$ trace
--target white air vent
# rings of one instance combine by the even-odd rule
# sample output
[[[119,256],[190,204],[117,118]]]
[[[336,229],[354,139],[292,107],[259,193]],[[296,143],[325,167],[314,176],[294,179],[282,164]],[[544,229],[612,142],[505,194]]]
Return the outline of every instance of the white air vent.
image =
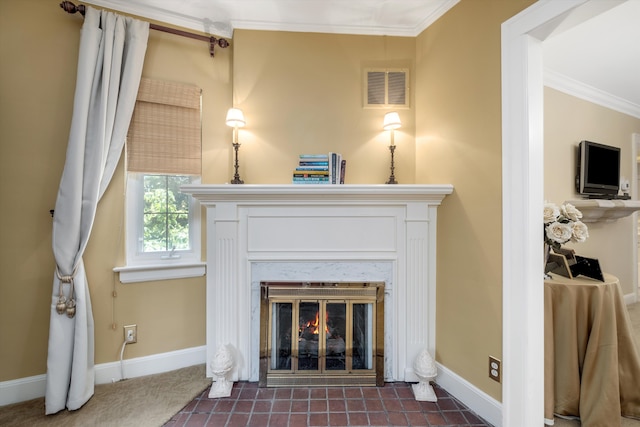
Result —
[[[366,69],[364,75],[364,106],[369,108],[384,107],[409,107],[408,69]]]

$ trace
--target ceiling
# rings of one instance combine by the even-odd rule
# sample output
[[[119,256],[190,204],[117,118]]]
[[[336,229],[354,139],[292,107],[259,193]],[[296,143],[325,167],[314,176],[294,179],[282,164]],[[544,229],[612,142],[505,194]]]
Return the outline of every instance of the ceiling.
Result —
[[[609,107],[640,118],[640,23],[640,0],[627,0],[557,35],[550,36],[543,44],[545,73],[545,84],[600,103],[608,103]],[[603,4],[612,0],[598,0]]]
[[[271,30],[371,35],[416,36],[456,4],[460,0],[244,0],[86,0],[85,3],[112,9],[224,37],[232,37],[233,29]]]
[[[83,3],[116,10],[145,18],[223,37],[232,38],[234,29],[266,30],[415,37],[459,2],[459,0],[87,0]],[[640,117],[640,4],[640,0],[590,0],[589,4],[604,10],[583,22],[548,38],[544,43],[545,84],[599,103],[610,102],[609,107]]]

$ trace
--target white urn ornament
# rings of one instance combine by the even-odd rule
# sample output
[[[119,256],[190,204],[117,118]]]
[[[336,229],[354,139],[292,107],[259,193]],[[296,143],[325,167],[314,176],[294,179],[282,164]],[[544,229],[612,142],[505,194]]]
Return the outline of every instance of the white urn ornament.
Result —
[[[219,348],[215,354],[210,364],[212,374],[214,376],[212,385],[208,396],[209,398],[228,397],[231,395],[231,390],[233,386],[233,382],[228,380],[227,376],[234,366],[234,361],[232,352],[227,344]]]
[[[437,397],[433,388],[430,383],[437,375],[437,368],[434,360],[426,349],[423,349],[416,358],[413,365],[415,375],[418,377],[420,383],[412,385],[413,392],[416,400],[421,401],[437,402]]]

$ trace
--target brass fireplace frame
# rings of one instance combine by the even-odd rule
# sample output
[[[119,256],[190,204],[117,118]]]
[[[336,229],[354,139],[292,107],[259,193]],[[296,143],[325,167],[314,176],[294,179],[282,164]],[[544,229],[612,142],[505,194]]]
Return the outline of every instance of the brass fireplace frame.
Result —
[[[260,343],[259,366],[259,387],[355,386],[384,386],[384,282],[260,282]],[[270,322],[273,303],[280,302],[297,302],[317,302],[321,304],[343,301],[348,304],[371,303],[373,308],[372,369],[352,369],[352,347],[346,347],[346,369],[342,371],[323,371],[319,368],[319,372],[300,371],[293,368],[287,371],[270,369],[272,342]],[[297,366],[298,352],[297,343],[293,339],[291,358],[295,360],[293,366]],[[325,362],[324,345],[318,344],[318,358],[322,367]],[[347,331],[351,328],[352,319],[347,318]]]

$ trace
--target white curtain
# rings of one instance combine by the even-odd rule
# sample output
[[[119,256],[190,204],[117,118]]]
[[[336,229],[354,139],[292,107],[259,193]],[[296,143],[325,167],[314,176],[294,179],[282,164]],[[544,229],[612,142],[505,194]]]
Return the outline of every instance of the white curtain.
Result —
[[[138,89],[148,37],[150,24],[87,7],[81,34],[74,105],[65,164],[56,201],[53,225],[53,251],[57,268],[54,274],[48,350],[45,405],[47,414],[55,413],[65,408],[71,410],[80,409],[94,393],[94,330],[89,289],[82,258],[92,227],[98,202],[109,184],[122,152]]]

